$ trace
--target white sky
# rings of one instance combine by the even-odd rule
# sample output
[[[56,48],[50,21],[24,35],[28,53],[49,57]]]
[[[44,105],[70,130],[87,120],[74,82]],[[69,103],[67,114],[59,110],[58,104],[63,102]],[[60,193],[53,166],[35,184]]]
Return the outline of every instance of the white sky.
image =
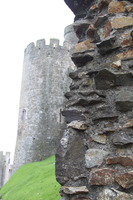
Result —
[[[10,151],[13,158],[13,152],[14,152],[17,133],[18,116],[19,102],[21,82],[23,62],[24,50],[28,44],[32,42],[36,42],[36,40],[44,38],[48,44],[50,38],[57,38],[63,41],[64,28],[69,24],[73,23],[74,15],[66,5],[63,0],[1,0],[0,3],[0,151]]]

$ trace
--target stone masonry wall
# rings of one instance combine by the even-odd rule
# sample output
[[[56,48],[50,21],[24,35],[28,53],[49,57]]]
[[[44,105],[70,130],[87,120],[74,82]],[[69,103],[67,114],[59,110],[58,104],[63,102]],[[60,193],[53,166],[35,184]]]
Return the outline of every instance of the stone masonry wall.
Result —
[[[10,152],[6,152],[5,155],[1,150],[0,152],[0,187],[1,187],[7,182],[10,177],[12,173],[12,166],[10,162]]]
[[[73,69],[74,65],[70,58],[69,52],[66,46],[59,46],[59,40],[55,39],[50,39],[50,45],[46,45],[44,39],[42,40],[38,40],[36,44],[32,43],[26,48],[24,58],[24,62],[21,93],[18,126],[18,131],[14,161],[13,172],[21,166],[26,163],[42,160],[49,156],[54,154],[60,134],[64,121],[63,117],[61,115],[61,111],[63,107],[65,99],[64,94],[68,90],[68,86],[71,81],[68,77],[68,73]],[[65,45],[70,46],[66,42]]]
[[[61,190],[61,200],[133,200],[133,1],[103,0],[64,0],[75,14],[75,21],[73,26],[79,40],[75,47],[74,51],[72,55],[72,59],[77,68],[75,72],[68,74],[73,81],[70,86],[70,90],[66,94],[68,100],[62,113],[65,116],[66,126],[62,135],[56,156],[56,175],[58,182],[62,185]]]

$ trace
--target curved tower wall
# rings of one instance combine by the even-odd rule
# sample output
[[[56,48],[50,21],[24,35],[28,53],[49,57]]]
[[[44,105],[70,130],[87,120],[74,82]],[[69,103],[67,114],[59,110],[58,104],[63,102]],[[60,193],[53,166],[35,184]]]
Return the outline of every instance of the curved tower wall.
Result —
[[[10,162],[10,152],[3,153],[3,151],[0,151],[0,187],[2,187],[9,179],[12,173],[12,166]]]
[[[66,44],[67,48],[69,48],[71,51],[72,53],[73,49],[78,42],[78,38],[74,30],[74,24],[75,23],[71,24],[65,27],[64,32],[64,37],[65,41],[64,44]]]
[[[68,74],[72,69],[74,65],[71,61],[70,57],[69,52],[66,47],[59,46],[59,40],[55,39],[50,39],[50,45],[46,45],[44,39],[42,40],[38,40],[36,44],[32,43],[26,48],[24,57],[24,61],[21,93],[18,126],[18,131],[15,154],[14,161],[14,171],[21,166],[26,163],[42,160],[51,155],[55,153],[55,151],[60,134],[60,131],[64,121],[61,115],[61,110],[64,104],[65,99],[64,94],[68,89],[70,82]]]

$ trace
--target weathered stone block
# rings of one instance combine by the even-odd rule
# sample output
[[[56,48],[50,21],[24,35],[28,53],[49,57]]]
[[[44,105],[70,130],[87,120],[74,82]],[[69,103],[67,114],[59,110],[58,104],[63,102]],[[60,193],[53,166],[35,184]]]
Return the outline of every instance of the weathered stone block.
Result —
[[[95,42],[94,44],[92,40],[85,40],[85,41],[78,43],[75,47],[75,52],[83,52],[89,49],[94,49],[96,45]]]
[[[99,134],[95,135],[97,134],[91,134],[90,136],[92,140],[98,143],[102,144],[106,144],[106,140],[107,138],[105,134],[97,135]]]
[[[69,99],[75,94],[72,92],[66,92],[64,96],[68,99]]]
[[[81,53],[73,53],[71,59],[72,57],[72,60],[77,67],[82,67],[89,62],[93,60],[93,55],[92,57],[91,53],[87,52],[83,52]]]
[[[99,195],[97,199],[98,200],[132,200],[133,196],[127,193],[119,191],[113,188],[109,189],[104,189]]]
[[[119,1],[112,1],[114,2],[110,2],[108,9],[108,13],[111,14],[120,13],[121,12],[125,12],[126,8],[124,7],[128,4],[127,3],[126,1],[117,2]]]
[[[129,171],[131,172],[123,173],[121,174],[116,176],[115,179],[116,182],[124,188],[127,189],[133,187],[133,171]]]
[[[107,54],[105,53],[110,52],[115,49],[118,48],[118,47],[115,42],[116,39],[115,36],[110,36],[106,38],[102,41],[96,44],[98,48],[100,53],[103,54]]]
[[[127,133],[121,132],[123,133],[120,133],[116,135],[115,136],[113,139],[113,143],[116,145],[121,145],[132,144],[133,142],[133,135],[131,131],[131,133]]]
[[[79,79],[78,75],[78,71],[74,71],[74,72],[69,73],[69,77],[72,79],[77,79],[78,80]]]
[[[129,121],[122,126],[122,128],[133,128],[133,119],[130,119]]]
[[[117,60],[128,60],[133,59],[133,49],[131,49],[122,53],[117,54],[114,58],[115,62]]]
[[[106,164],[110,164],[108,165],[113,164],[119,164],[123,166],[133,166],[133,157],[131,156],[127,156],[129,155],[125,156],[121,156],[111,157],[106,159]]]
[[[104,91],[102,91],[92,90],[94,89],[87,91],[80,91],[79,94],[85,97],[94,97],[92,98],[96,97],[95,98],[101,97],[102,98],[106,98],[106,95]]]
[[[88,128],[87,124],[83,121],[75,121],[77,120],[73,121],[67,125],[68,127],[79,130],[86,130]]]
[[[85,121],[85,117],[82,112],[81,112],[77,110],[64,110],[63,112],[62,110],[62,114],[65,118],[65,120],[68,124],[69,123],[76,120]]]
[[[66,194],[75,194],[88,193],[89,192],[86,186],[75,187],[69,186],[71,187],[66,186],[64,186],[61,188],[61,192],[62,191]]]
[[[129,17],[128,15],[128,17],[124,16],[120,17],[118,17],[112,18],[110,22],[111,22],[111,25],[113,29],[120,29],[121,28],[133,26],[133,17]]]
[[[114,200],[116,196],[116,193],[109,189],[105,189],[98,195],[97,200],[107,200],[111,199]]]
[[[108,185],[113,183],[114,181],[114,176],[116,171],[112,169],[106,168],[102,168],[100,169],[92,169],[91,174],[90,172],[89,184],[92,185]]]
[[[103,150],[97,149],[89,149],[86,151],[85,158],[86,166],[87,168],[91,168],[96,166],[100,166],[103,162],[106,157],[109,153],[109,152]]]
[[[106,90],[115,86],[116,84],[116,78],[114,74],[109,71],[105,69],[104,69],[100,71],[99,72],[96,76],[95,75],[94,81],[95,79],[96,89],[101,90]]]
[[[116,194],[116,198],[113,200],[132,200],[133,199],[133,195],[123,192],[116,190],[112,188],[112,189]]]
[[[83,98],[77,98],[79,99],[69,101],[66,105],[67,107],[74,106],[84,106],[82,107],[96,105],[97,104],[106,102],[102,99],[104,98],[97,97],[99,98],[89,98],[91,99],[87,98],[89,99]]]
[[[118,111],[125,112],[133,110],[133,92],[126,90],[122,90],[116,93],[116,108]]]
[[[103,40],[109,36],[111,32],[112,28],[110,21],[106,21],[108,22],[101,28],[97,30],[97,32],[101,40]]]
[[[77,177],[81,176],[82,181],[82,185],[86,185],[86,180],[82,179],[82,177],[84,173],[85,164],[85,160],[84,156],[86,151],[86,148],[84,144],[83,138],[83,134],[80,133],[73,129],[70,129],[65,131],[61,139],[60,145],[57,151],[56,156],[56,177],[59,183],[63,185],[70,179],[73,180]]]
[[[93,79],[87,78],[82,82],[82,87],[88,87],[92,85],[93,83]]]
[[[70,90],[75,90],[79,88],[79,83],[72,83],[70,86]]]
[[[103,24],[108,18],[107,19],[107,15],[101,15],[103,16],[98,16],[98,17],[95,22],[94,25],[96,28]]]
[[[133,74],[131,73],[123,73],[119,74],[116,74],[116,85],[119,86],[132,86],[133,84]]]
[[[132,41],[131,30],[130,32],[129,30],[121,34],[117,40],[120,46],[123,47],[129,47],[133,45],[133,39]]]
[[[106,123],[106,127],[104,127],[102,128],[102,132],[101,134],[109,132],[113,132],[115,131],[115,127],[113,126],[113,122],[117,122],[118,120],[118,114],[116,112],[112,111],[112,109],[109,105],[108,107],[104,106],[100,108],[103,108],[103,110],[98,110],[96,115],[92,113],[92,118],[93,122],[100,122],[104,121],[103,122],[105,121]],[[109,123],[106,122],[109,121]]]

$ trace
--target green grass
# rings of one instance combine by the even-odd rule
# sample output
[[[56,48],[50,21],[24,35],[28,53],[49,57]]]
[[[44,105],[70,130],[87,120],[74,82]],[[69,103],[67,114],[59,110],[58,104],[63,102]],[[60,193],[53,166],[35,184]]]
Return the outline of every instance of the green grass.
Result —
[[[33,163],[27,164],[19,168],[17,171],[9,180],[3,187],[0,191],[3,200],[59,200],[60,198],[59,191],[60,185],[56,182],[55,175],[55,158],[56,157],[52,156],[43,161],[39,162],[35,162]]]

